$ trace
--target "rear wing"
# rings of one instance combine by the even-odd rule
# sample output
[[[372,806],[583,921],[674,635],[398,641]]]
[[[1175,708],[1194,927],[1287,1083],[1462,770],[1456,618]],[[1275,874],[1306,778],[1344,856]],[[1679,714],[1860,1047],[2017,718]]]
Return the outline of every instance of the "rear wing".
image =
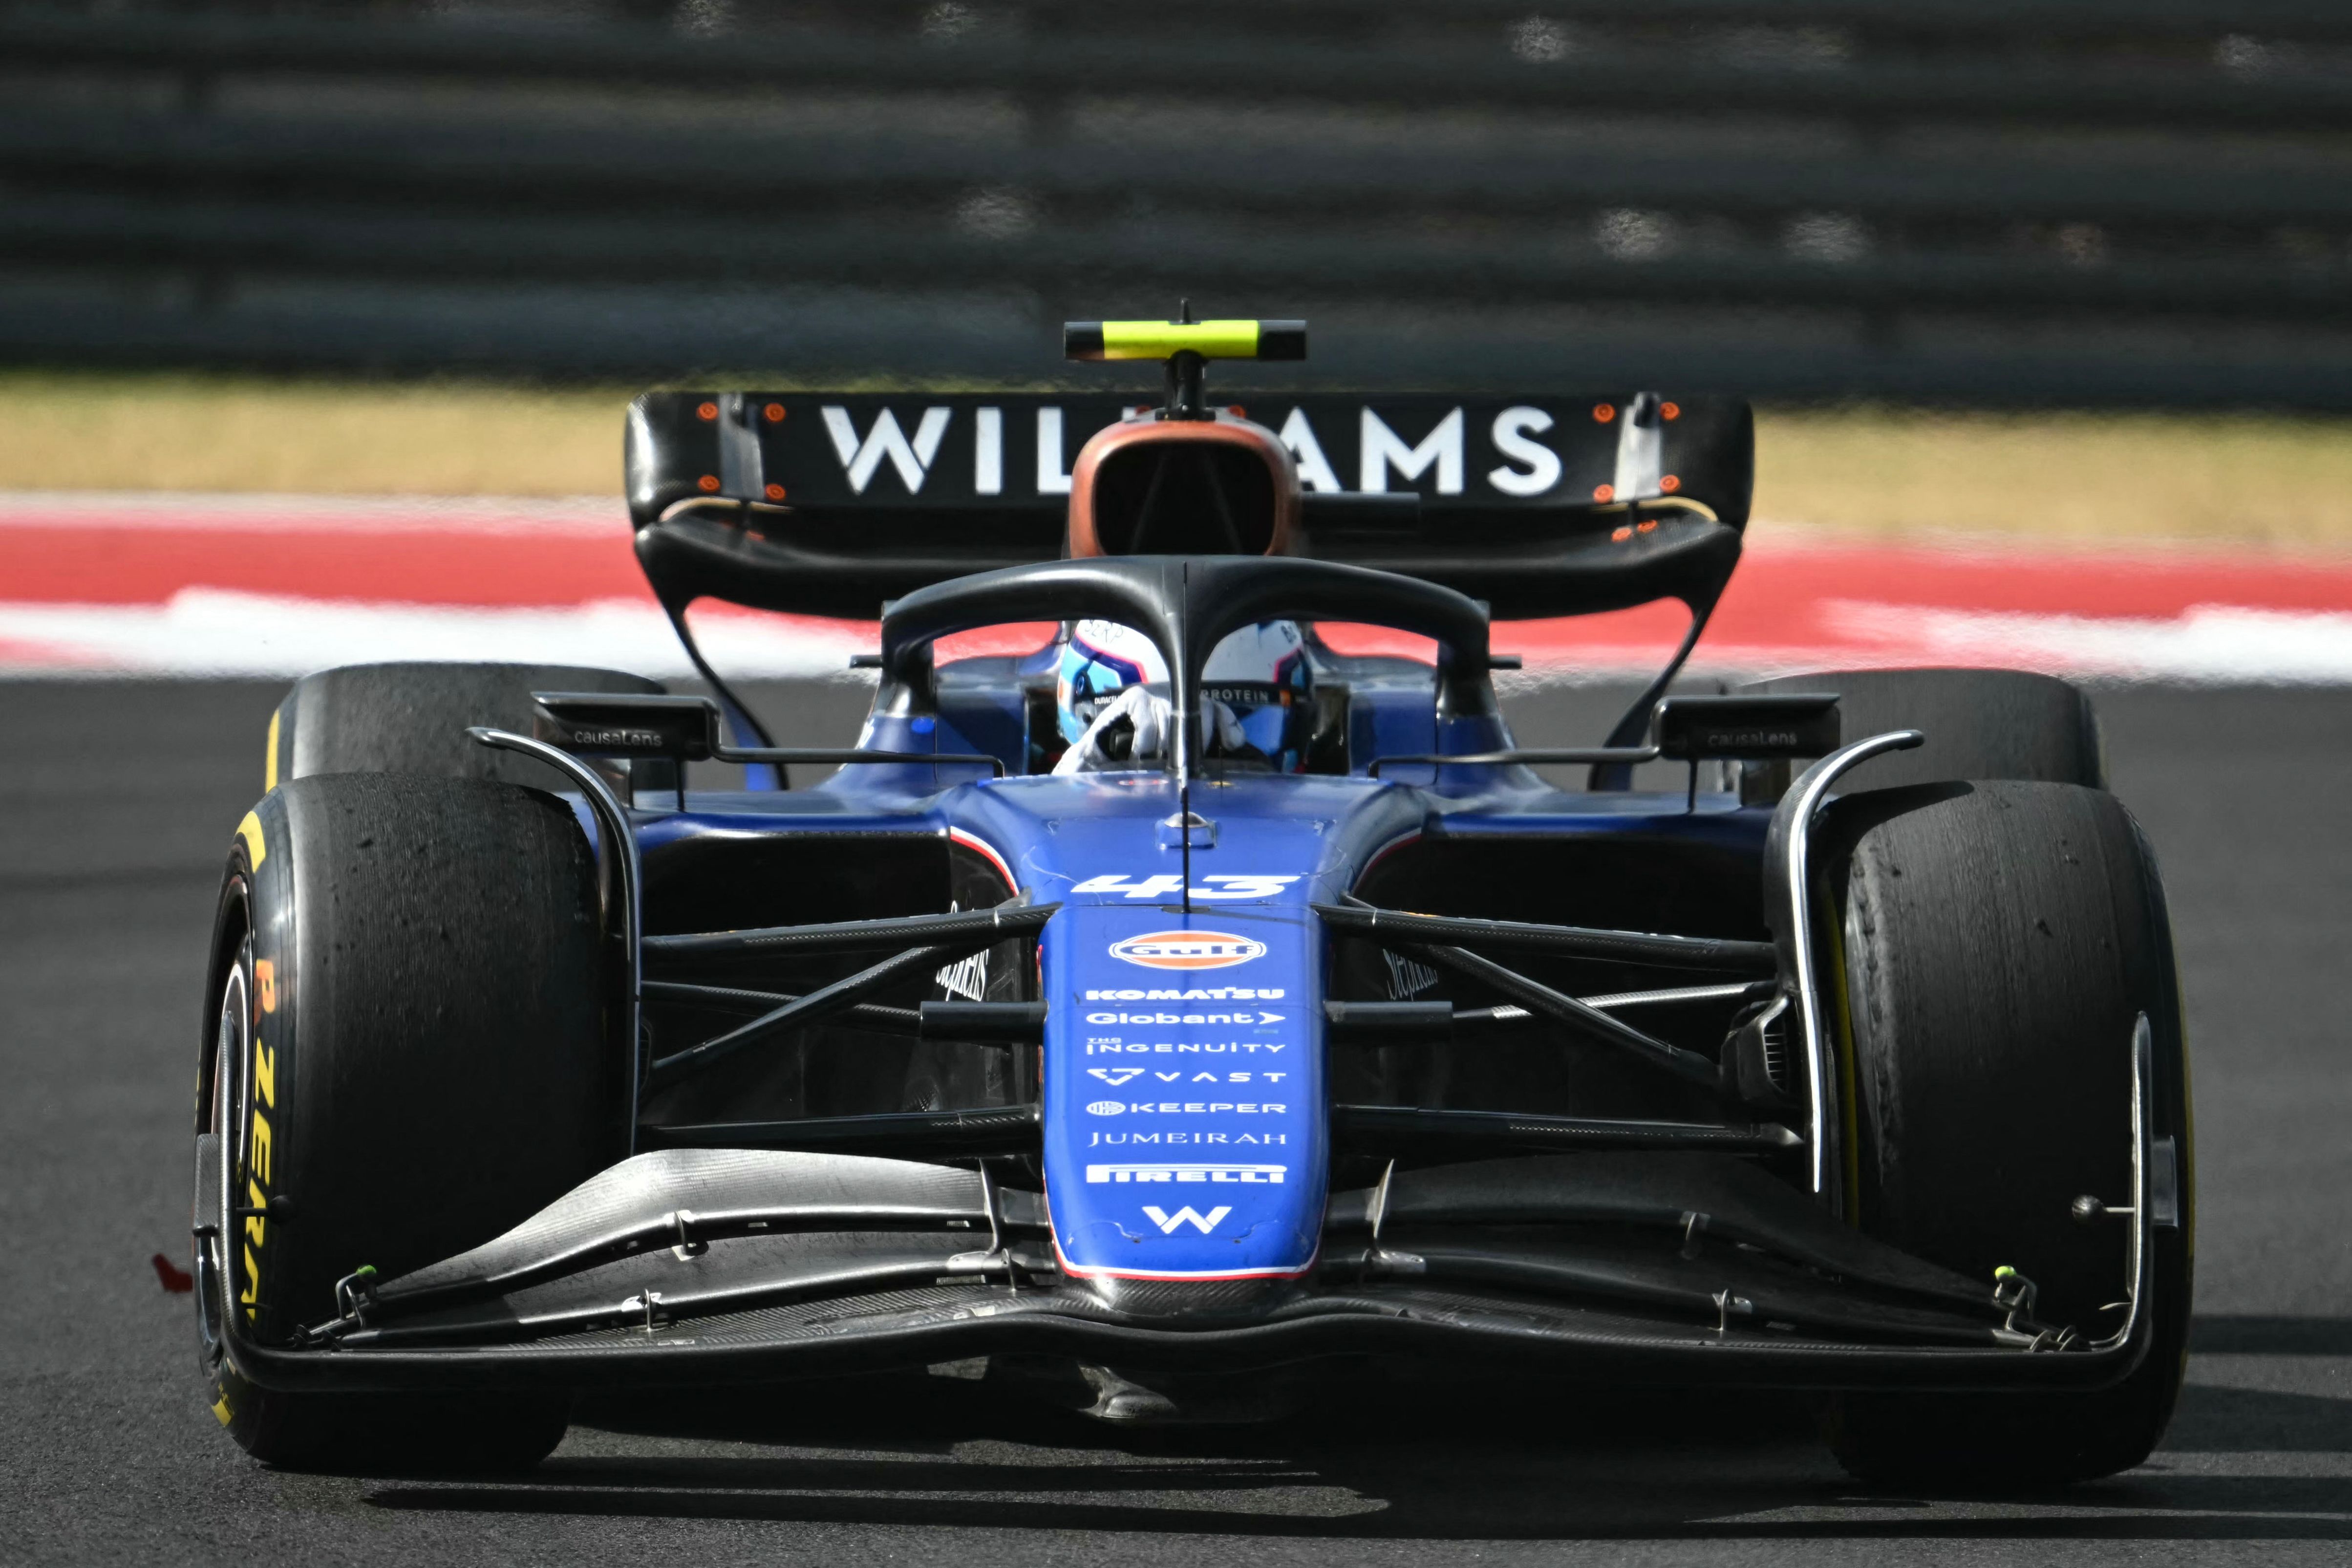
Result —
[[[1744,400],[1649,393],[1517,398],[1325,393],[1305,395],[1247,395],[1219,411],[1276,430],[1296,458],[1303,490],[1303,554],[1409,574],[1489,602],[1498,618],[1575,614],[1675,597],[1700,610],[1713,602],[1736,563],[1753,483],[1753,421]],[[625,452],[627,499],[649,580],[674,610],[704,595],[786,612],[873,617],[885,600],[968,573],[1062,557],[1073,459],[1091,435],[1123,419],[1151,417],[1151,405],[1107,396],[1045,394],[839,394],[647,393],[630,405]]]

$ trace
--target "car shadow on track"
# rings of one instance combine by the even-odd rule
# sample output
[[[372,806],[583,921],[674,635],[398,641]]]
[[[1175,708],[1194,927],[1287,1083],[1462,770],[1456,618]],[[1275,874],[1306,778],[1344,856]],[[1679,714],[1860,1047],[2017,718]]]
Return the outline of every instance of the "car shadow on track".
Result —
[[[1803,1399],[1756,1394],[1599,1391],[1384,1388],[1377,1397],[1322,1397],[1295,1417],[1261,1426],[1115,1429],[951,1379],[915,1379],[596,1402],[583,1406],[572,1441],[529,1477],[495,1483],[388,1483],[369,1489],[373,1505],[390,1510],[1336,1539],[2032,1539],[2352,1541],[2352,1401],[2298,1391],[2189,1384],[2167,1445],[2146,1468],[2106,1481],[2023,1497],[1923,1496],[1870,1490],[1844,1477],[1814,1436],[1815,1408]],[[2198,1345],[2216,1357],[2352,1357],[2352,1320],[2243,1319],[2200,1321]]]

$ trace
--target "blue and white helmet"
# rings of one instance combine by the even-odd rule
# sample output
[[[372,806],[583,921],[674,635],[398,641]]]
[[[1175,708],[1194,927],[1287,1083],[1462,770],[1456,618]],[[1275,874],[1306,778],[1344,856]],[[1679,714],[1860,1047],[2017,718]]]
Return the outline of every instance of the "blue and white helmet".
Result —
[[[1310,696],[1311,677],[1303,634],[1296,622],[1271,619],[1239,630],[1222,639],[1203,668],[1201,694],[1209,757],[1264,765],[1280,773],[1304,773],[1315,721],[1315,705]]]
[[[1105,620],[1082,620],[1076,623],[1062,649],[1057,670],[1058,724],[1066,743],[1077,744],[1100,711],[1131,685],[1157,686],[1164,694],[1170,679],[1164,659],[1151,640],[1131,628]]]
[[[1315,719],[1304,636],[1294,622],[1276,619],[1241,629],[1226,637],[1213,652],[1202,672],[1201,693],[1206,756],[1294,773],[1304,771]],[[1058,723],[1065,741],[1077,747],[1098,719],[1130,689],[1141,685],[1164,706],[1169,683],[1166,664],[1156,647],[1139,632],[1114,623],[1089,619],[1076,623],[1063,649],[1057,673]],[[1155,752],[1158,725],[1139,712],[1135,741],[1144,743],[1128,754],[1139,756]]]

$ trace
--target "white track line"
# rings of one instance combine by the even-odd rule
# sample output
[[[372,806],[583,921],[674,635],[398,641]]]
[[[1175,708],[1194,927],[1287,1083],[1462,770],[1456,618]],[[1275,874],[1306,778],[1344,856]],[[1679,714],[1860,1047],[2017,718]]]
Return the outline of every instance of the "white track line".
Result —
[[[163,605],[0,604],[0,674],[289,678],[330,666],[400,659],[476,660],[566,663],[622,669],[659,678],[692,675],[675,635],[659,608],[640,601],[599,601],[577,605],[493,609],[323,601],[188,588]],[[840,676],[850,655],[871,641],[859,628],[728,615],[697,616],[698,637],[721,670],[751,679]]]

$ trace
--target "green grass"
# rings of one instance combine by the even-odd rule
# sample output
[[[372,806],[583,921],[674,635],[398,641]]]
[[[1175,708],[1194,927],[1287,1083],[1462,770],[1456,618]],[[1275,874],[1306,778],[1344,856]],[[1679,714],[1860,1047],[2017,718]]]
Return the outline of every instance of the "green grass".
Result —
[[[498,494],[535,496],[620,493],[622,414],[633,389],[530,390],[469,383],[347,383],[172,374],[135,375],[0,373],[0,489],[142,489],[436,495]]]
[[[2352,420],[2237,414],[1943,414],[1866,407],[1838,411],[1759,411],[1756,516],[1763,521],[1886,537],[1926,531],[2021,534],[2083,540],[2240,541],[2278,546],[2336,547],[2352,543]]]

